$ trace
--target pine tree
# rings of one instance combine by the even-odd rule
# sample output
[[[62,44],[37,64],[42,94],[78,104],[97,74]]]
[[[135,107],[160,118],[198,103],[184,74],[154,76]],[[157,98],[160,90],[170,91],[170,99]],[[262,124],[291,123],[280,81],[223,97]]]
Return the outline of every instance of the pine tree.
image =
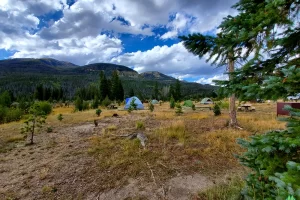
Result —
[[[129,92],[129,96],[132,97],[135,95],[134,92],[133,88],[131,88]]]
[[[103,71],[101,71],[100,74],[100,84],[99,88],[100,92],[100,99],[101,101],[104,100],[104,99],[106,96],[110,96],[110,89],[108,81]]]
[[[181,93],[181,85],[179,80],[177,78],[175,85],[174,93],[174,97],[175,101],[180,101],[182,96]]]
[[[239,11],[239,15],[226,17],[220,26],[223,36],[234,38],[233,44],[240,47],[241,50],[234,56],[245,58],[253,52],[254,56],[239,69],[232,73],[230,81],[222,81],[218,82],[227,94],[233,93],[237,94],[240,98],[254,98],[256,97],[277,99],[281,97],[285,98],[288,94],[300,93],[300,60],[299,56],[300,50],[299,40],[300,36],[299,19],[298,21],[300,6],[298,0],[284,0],[264,1],[240,0],[234,7]],[[286,109],[290,111],[290,118],[284,118],[287,122],[287,130],[282,130],[270,131],[264,134],[259,134],[251,136],[250,140],[239,140],[239,144],[248,150],[239,156],[240,162],[253,170],[248,176],[243,194],[248,199],[264,198],[265,199],[300,199],[300,189],[299,185],[300,179],[300,138],[299,134],[300,130],[300,110],[287,107]],[[268,58],[264,58],[260,55],[264,52],[268,54]],[[276,33],[279,28],[281,33]],[[231,30],[239,30],[238,32]]]
[[[118,100],[117,97],[118,97],[119,87],[119,78],[117,70],[115,70],[114,72],[113,70],[112,77],[111,84],[112,82],[111,89],[111,99],[114,100]]]
[[[159,93],[158,84],[156,80],[153,90],[153,98],[157,100],[159,100]]]
[[[38,104],[34,104],[29,110],[29,115],[28,119],[24,122],[25,126],[21,128],[21,133],[28,134],[30,134],[30,144],[32,144],[34,143],[33,138],[34,138],[34,134],[36,133],[38,128],[42,128],[43,124],[45,123],[46,117],[45,113],[38,107]]]
[[[169,93],[169,97],[170,99],[173,95],[174,98],[174,88],[172,84],[170,86]]]
[[[118,87],[117,100],[119,101],[123,101],[124,97],[124,89],[121,81],[120,79],[118,83]]]
[[[239,57],[241,50],[239,44],[234,40],[236,39],[235,34],[240,31],[236,29],[231,30],[230,35],[223,34],[223,29],[226,29],[226,27],[218,27],[222,29],[220,33],[216,36],[207,35],[203,35],[199,33],[192,34],[192,35],[178,37],[183,41],[184,46],[191,52],[196,55],[198,55],[201,59],[204,55],[209,54],[209,57],[207,61],[211,61],[213,65],[214,64],[221,66],[228,65],[229,79],[233,78],[232,74],[234,71],[234,66],[235,62],[241,57]],[[235,104],[235,95],[236,94],[232,93],[230,99],[230,126],[237,127],[237,122]]]

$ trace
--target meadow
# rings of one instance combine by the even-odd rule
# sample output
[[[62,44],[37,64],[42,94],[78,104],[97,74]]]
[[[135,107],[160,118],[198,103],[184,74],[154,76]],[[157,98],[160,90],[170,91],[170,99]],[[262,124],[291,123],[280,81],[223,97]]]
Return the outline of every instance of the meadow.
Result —
[[[247,138],[251,135],[260,134],[272,129],[284,129],[285,123],[277,120],[276,113],[276,103],[255,103],[256,112],[238,112],[237,116],[241,129],[228,128],[229,115],[227,109],[223,107],[221,116],[214,116],[213,112],[207,109],[196,108],[195,112],[189,108],[183,108],[183,114],[176,116],[174,109],[169,109],[169,102],[154,106],[154,113],[146,109],[129,113],[121,109],[115,110],[107,110],[103,108],[101,114],[98,118],[94,110],[75,112],[73,106],[54,108],[53,112],[47,117],[46,124],[35,137],[35,145],[28,145],[26,135],[20,134],[20,129],[23,125],[23,121],[4,124],[0,125],[0,199],[149,199],[233,199],[238,198],[240,190],[243,186],[243,179],[248,170],[239,163],[235,155],[245,151],[236,142],[237,138]],[[129,139],[123,136],[134,133],[143,133],[147,138],[145,149],[137,138]],[[57,119],[58,113],[63,115],[62,122]],[[113,113],[118,113],[118,117],[112,117]],[[98,121],[98,126],[94,126],[94,120]]]

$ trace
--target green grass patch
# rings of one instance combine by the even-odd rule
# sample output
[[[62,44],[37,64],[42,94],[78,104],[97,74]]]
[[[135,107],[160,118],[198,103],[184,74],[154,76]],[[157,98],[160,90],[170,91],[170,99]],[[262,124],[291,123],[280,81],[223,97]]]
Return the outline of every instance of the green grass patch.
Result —
[[[198,195],[198,199],[201,200],[241,200],[243,199],[241,193],[242,188],[243,188],[245,183],[241,177],[234,177],[234,178],[230,180],[227,184],[221,184],[207,190],[199,193]]]

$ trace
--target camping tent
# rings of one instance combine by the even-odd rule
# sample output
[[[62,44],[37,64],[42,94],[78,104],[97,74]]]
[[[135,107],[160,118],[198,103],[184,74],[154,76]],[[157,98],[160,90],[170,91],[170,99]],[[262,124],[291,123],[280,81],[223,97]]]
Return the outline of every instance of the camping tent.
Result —
[[[203,100],[202,98],[201,104],[213,104],[213,103],[212,99],[208,98],[204,98]]]
[[[126,98],[125,100],[125,104],[127,104],[127,103],[130,99],[131,98]]]
[[[191,100],[188,100],[184,101],[184,102],[183,106],[190,107],[194,106],[193,105],[193,102]]]
[[[144,109],[144,107],[141,101],[135,96],[131,97],[127,99],[126,98],[126,103],[124,107],[125,111],[126,110],[130,107],[130,104],[134,98],[135,100],[135,102],[133,102],[137,105],[137,109],[142,110]]]
[[[153,104],[159,104],[159,102],[155,99],[150,102]]]

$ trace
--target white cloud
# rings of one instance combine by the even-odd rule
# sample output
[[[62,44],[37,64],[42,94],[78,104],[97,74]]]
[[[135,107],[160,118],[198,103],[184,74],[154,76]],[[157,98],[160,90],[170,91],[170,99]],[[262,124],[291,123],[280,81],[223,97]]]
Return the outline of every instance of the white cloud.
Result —
[[[18,52],[13,55],[12,58],[20,58],[45,57],[49,57],[61,60],[67,61],[81,65],[98,62],[109,62],[112,57],[117,55],[121,53],[122,49],[122,45],[121,40],[115,38],[111,38],[105,35],[99,35],[95,37],[88,36],[80,39],[72,38],[48,41],[40,38],[36,35],[27,35],[27,37],[21,40],[17,41],[10,41],[9,45],[11,45],[6,48],[13,49],[18,49]]]
[[[185,15],[180,13],[176,13],[175,17],[172,21],[167,24],[167,27],[171,30],[161,36],[162,39],[165,39],[178,37],[178,34],[183,32],[185,29],[189,27],[192,20],[191,18]]]
[[[114,63],[121,64],[132,67],[139,72],[150,71],[158,71],[170,75],[176,75],[180,76],[188,74],[192,74],[195,76],[204,75],[208,75],[219,71],[222,69],[211,66],[207,63],[205,63],[205,59],[200,59],[187,51],[181,42],[168,47],[169,46],[157,46],[147,51],[139,51],[130,53],[126,53],[113,58],[111,61]]]
[[[175,38],[180,34],[192,32],[201,32],[214,30],[224,16],[232,12],[230,6],[238,0],[230,0],[226,1],[220,0],[203,1],[195,0],[184,1],[180,0],[100,0],[78,0],[70,8],[67,4],[67,0],[53,0],[49,1],[35,0],[0,0],[0,49],[12,50],[17,51],[12,57],[51,57],[72,62],[81,65],[96,62],[111,62],[118,63],[132,67],[139,72],[150,71],[159,71],[181,79],[194,78],[198,76],[206,77],[198,81],[209,82],[210,74],[220,74],[222,69],[216,69],[187,51],[180,42],[171,46],[156,46],[146,51],[138,51],[130,53],[122,53],[123,48],[122,42],[118,37],[120,33],[147,36],[158,34],[153,32],[154,28],[161,27],[167,27],[168,31],[160,36],[161,39]],[[49,21],[49,27],[39,30],[40,16],[62,10],[63,16],[58,21]],[[118,18],[124,19],[129,24],[125,25]],[[109,32],[110,36],[102,32]]]
[[[215,75],[212,77],[203,77],[196,81],[195,81],[196,83],[205,84],[215,85],[216,84],[212,81],[217,80],[228,80],[228,75],[226,74],[217,74],[219,75]]]

